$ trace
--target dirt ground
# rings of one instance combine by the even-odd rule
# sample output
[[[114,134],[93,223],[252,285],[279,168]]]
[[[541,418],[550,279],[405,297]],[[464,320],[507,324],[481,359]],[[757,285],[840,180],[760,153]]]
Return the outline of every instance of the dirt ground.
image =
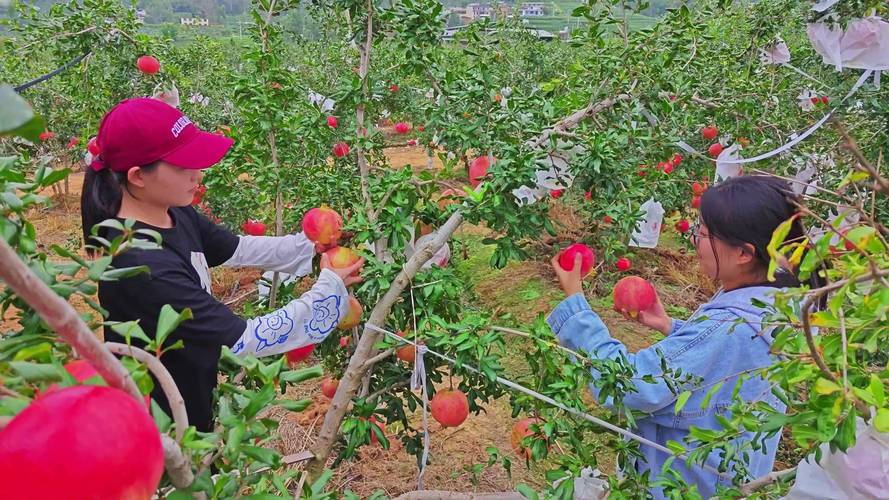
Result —
[[[544,468],[538,464],[529,468],[510,451],[509,432],[513,423],[507,397],[486,406],[486,413],[472,416],[458,429],[444,429],[431,420],[430,464],[425,475],[425,488],[469,492],[492,492],[513,490],[517,484],[524,483],[539,489],[544,483]],[[472,283],[481,308],[494,312],[495,316],[516,325],[525,324],[550,311],[563,297],[549,265],[545,244],[533,260],[511,263],[503,270],[493,270],[486,264],[492,250],[479,243],[488,230],[477,227],[467,227],[458,234],[460,244],[472,249],[467,258],[458,258],[454,264]],[[417,472],[416,459],[401,448],[400,443],[393,439],[390,451],[368,446],[356,459],[340,464],[332,483],[338,491],[349,489],[365,498],[379,489],[390,497],[416,489]],[[690,311],[713,290],[696,271],[693,259],[683,254],[674,243],[664,250],[636,252],[634,268],[655,282],[669,310]],[[308,448],[320,426],[327,404],[320,392],[320,380],[289,388],[288,395],[294,398],[311,397],[315,403],[303,413],[292,413],[277,407],[269,410],[270,416],[280,419],[280,436],[273,443],[283,454],[295,453]],[[80,225],[79,202],[82,174],[76,173],[69,178],[70,194],[53,194],[51,207],[29,214],[40,238],[39,243],[47,248],[54,244],[76,249]],[[588,298],[612,330],[612,334],[634,351],[650,345],[657,338],[610,310],[609,296],[597,293],[598,287],[593,282]],[[252,269],[214,269],[214,295],[235,308],[252,295],[260,271]],[[386,150],[393,167],[409,165],[416,170],[427,169],[427,156],[423,148],[402,146]],[[553,216],[560,221],[560,233],[554,240],[575,240],[587,233],[581,220],[565,206],[555,206]],[[473,466],[487,461],[487,446],[495,446],[513,458],[512,478],[498,464],[473,473]],[[2,331],[15,328],[14,310],[4,314]],[[613,457],[602,457],[599,468],[613,470]],[[433,168],[441,168],[441,163],[434,158]],[[504,364],[522,363],[521,357]],[[77,303],[76,308],[85,311],[85,304]]]

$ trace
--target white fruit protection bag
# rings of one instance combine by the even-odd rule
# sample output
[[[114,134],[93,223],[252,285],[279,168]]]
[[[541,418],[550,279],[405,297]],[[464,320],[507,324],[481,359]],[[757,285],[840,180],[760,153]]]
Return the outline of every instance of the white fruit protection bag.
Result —
[[[645,213],[644,218],[638,222],[636,230],[632,234],[628,245],[643,248],[655,248],[658,243],[665,211],[661,203],[651,198],[639,208]]]
[[[784,500],[847,500],[870,499],[889,499],[889,434],[877,431],[872,422],[867,427],[861,418],[857,418],[857,437],[856,444],[845,452],[831,453],[827,444],[821,444],[822,458],[820,465],[813,460],[798,463],[795,483]]]

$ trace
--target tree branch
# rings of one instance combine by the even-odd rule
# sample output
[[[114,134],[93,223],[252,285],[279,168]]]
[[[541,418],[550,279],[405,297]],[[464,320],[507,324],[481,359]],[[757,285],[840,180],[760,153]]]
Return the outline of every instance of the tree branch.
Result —
[[[374,392],[367,396],[367,401],[372,401],[384,393],[405,387],[406,387],[410,384],[410,380],[402,380],[388,386],[382,388]]]
[[[172,484],[178,489],[185,489],[191,486],[194,481],[194,477],[189,459],[183,453],[180,447],[172,438],[165,434],[161,434],[162,443],[163,447],[165,468]]]
[[[889,180],[881,176],[874,166],[866,159],[854,139],[849,135],[841,121],[837,120],[834,123],[838,131],[845,141],[845,146],[853,155],[857,160],[856,168],[869,174],[874,179],[874,189],[884,193],[889,193]]]
[[[536,138],[527,143],[530,148],[538,148],[548,141],[553,134],[560,135],[577,127],[580,122],[612,107],[619,102],[630,100],[632,95],[624,93],[590,104],[583,108],[562,119],[552,127],[545,130]]]
[[[758,490],[787,478],[794,477],[798,469],[794,468],[772,472],[753,481],[743,484],[739,489],[742,495],[748,496]]]
[[[308,469],[314,478],[324,466],[335,442],[343,419],[366,371],[364,367],[365,363],[374,356],[374,345],[380,340],[381,334],[365,326],[355,351],[343,376],[340,381],[312,450],[315,457]],[[454,212],[435,234],[433,239],[418,249],[392,283],[390,287],[371,312],[367,323],[375,325],[384,324],[393,305],[400,299],[403,292],[426,262],[447,242],[463,220],[463,214],[459,210]]]
[[[395,351],[391,348],[369,359],[364,363],[363,368],[364,370],[368,370],[376,364],[381,361],[391,356]]]
[[[61,338],[75,349],[79,355],[91,364],[108,384],[124,391],[143,403],[143,396],[127,370],[99,340],[79,316],[72,306],[58,295],[33,273],[4,240],[0,239],[0,276],[13,291],[37,312],[52,330],[56,331]]]
[[[121,343],[107,342],[104,344],[113,354],[130,356],[147,366],[149,370],[157,380],[170,405],[172,414],[176,427],[176,440],[181,442],[189,425],[185,404],[177,385],[168,371],[158,358],[139,348]]]

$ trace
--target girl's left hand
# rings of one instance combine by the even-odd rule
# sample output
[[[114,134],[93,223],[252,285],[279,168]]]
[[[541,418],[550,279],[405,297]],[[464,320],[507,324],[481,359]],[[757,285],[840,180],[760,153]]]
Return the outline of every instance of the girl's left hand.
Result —
[[[551,263],[559,280],[561,287],[568,297],[577,293],[582,293],[582,285],[581,268],[582,256],[579,254],[575,256],[575,261],[572,270],[567,271],[562,268],[559,263],[559,255],[557,254],[552,258]]]

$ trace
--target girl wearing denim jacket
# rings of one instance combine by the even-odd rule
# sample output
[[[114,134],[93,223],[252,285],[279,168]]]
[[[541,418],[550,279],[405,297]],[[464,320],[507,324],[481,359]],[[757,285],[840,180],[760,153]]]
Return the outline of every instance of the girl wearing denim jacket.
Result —
[[[638,419],[635,433],[664,445],[670,440],[683,443],[691,426],[720,430],[717,415],[725,415],[732,403],[732,393],[739,373],[770,366],[775,359],[770,355],[771,328],[760,324],[767,311],[752,302],[771,304],[775,290],[799,284],[790,274],[780,274],[775,283],[767,280],[768,257],[767,246],[775,229],[797,211],[788,199],[794,196],[786,183],[773,177],[749,176],[730,179],[712,187],[703,194],[700,206],[700,221],[690,234],[703,272],[720,283],[721,290],[686,320],[669,318],[659,299],[650,310],[639,312],[636,319],[640,324],[664,333],[666,338],[650,347],[631,354],[620,341],[613,338],[599,316],[592,311],[582,292],[579,258],[571,271],[562,270],[556,257],[552,262],[567,297],[546,319],[562,345],[571,349],[587,351],[593,359],[626,358],[635,369],[637,378],[652,374],[658,383],[636,382],[637,392],[626,394],[623,405],[649,414]],[[663,373],[658,350],[662,353],[670,370],[679,369],[702,379],[682,409],[677,413],[674,406],[677,397],[658,376]],[[731,481],[699,466],[676,461],[672,467],[706,499],[715,494],[718,485],[727,485]],[[765,441],[764,449],[750,451],[747,467],[752,480],[772,471],[780,432]],[[758,377],[745,380],[739,394],[744,401],[765,401],[781,412],[785,406],[772,394],[767,381]],[[661,467],[669,457],[666,453],[643,445],[640,450],[645,458],[634,465],[639,474],[649,470],[652,483],[660,476]],[[724,380],[724,385],[711,398],[707,406],[701,410],[702,400],[713,385]],[[805,233],[797,220],[787,239],[802,238]],[[719,452],[713,452],[705,462],[715,469],[720,463]],[[753,439],[755,432],[747,431],[735,442],[736,446]],[[660,488],[651,488],[653,498],[665,498]],[[598,397],[598,390],[591,384],[590,391]]]

